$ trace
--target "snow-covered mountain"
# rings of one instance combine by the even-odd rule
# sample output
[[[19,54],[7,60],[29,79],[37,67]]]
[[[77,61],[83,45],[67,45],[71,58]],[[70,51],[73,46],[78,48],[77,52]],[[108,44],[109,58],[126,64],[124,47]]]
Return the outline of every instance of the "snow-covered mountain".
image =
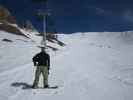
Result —
[[[105,32],[101,33],[97,32],[89,33],[77,33],[69,35],[60,34],[58,38],[66,44],[65,48],[58,45],[48,42],[49,45],[55,47],[59,49],[58,51],[53,51],[50,49],[47,50],[51,57],[51,66],[49,80],[49,84],[52,86],[58,85],[60,87],[57,89],[30,89],[26,86],[32,85],[34,74],[35,68],[33,67],[32,58],[36,53],[40,52],[40,48],[37,47],[38,43],[40,43],[40,38],[32,34],[31,39],[26,38],[22,36],[16,35],[11,34],[0,31],[0,89],[0,100],[45,100],[43,99],[50,100],[109,100],[133,100],[133,94],[133,63],[132,58],[133,60],[133,36],[132,32],[122,32],[124,33],[118,32]],[[42,86],[42,84],[39,85]]]

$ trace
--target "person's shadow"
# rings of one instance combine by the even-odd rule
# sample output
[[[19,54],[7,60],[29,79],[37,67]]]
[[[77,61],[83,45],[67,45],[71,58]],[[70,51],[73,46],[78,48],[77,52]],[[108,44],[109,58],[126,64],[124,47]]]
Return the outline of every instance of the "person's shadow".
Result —
[[[11,86],[16,87],[21,87],[23,89],[32,89],[32,85],[29,84],[24,82],[15,82],[11,84]]]

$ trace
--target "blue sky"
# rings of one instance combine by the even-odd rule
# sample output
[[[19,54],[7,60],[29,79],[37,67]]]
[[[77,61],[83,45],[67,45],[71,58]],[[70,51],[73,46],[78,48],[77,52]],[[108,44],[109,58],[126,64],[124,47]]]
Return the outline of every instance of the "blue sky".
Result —
[[[67,33],[78,32],[87,32],[94,31],[92,32],[101,31],[122,31],[133,30],[133,5],[132,7],[133,1],[131,0],[48,0],[48,6],[51,10],[51,15],[50,19],[52,19],[53,20],[55,24],[54,28],[59,32]],[[0,3],[6,6],[13,14],[17,18],[18,22],[20,22],[25,19],[28,19],[32,21],[35,26],[38,30],[42,30],[42,23],[38,22],[35,17],[34,14],[35,16],[36,9],[44,9],[44,5],[35,4],[31,3],[31,0],[0,0]]]

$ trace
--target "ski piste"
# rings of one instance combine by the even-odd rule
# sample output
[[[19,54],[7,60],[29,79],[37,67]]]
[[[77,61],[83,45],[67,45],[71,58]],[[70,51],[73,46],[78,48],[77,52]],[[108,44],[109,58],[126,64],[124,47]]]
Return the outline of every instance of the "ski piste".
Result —
[[[50,86],[58,85],[60,87],[57,89],[29,89],[25,90],[21,88],[26,84],[32,85],[34,73],[33,72],[33,65],[31,61],[31,56],[40,50],[32,42],[14,41],[17,39],[21,39],[26,40],[21,37],[15,36],[11,34],[3,32],[0,32],[0,36],[1,40],[5,38],[11,39],[11,35],[14,43],[0,42],[1,47],[0,54],[0,60],[1,64],[0,71],[0,100],[67,100],[65,99],[74,100],[133,100],[133,76],[132,78],[133,72],[133,55],[132,50],[133,52],[133,41],[129,41],[129,44],[127,39],[133,39],[133,32],[130,33],[128,38],[123,36],[123,33],[105,33],[107,32],[101,33],[85,33],[83,36],[82,33],[78,33],[69,35],[59,35],[59,39],[64,40],[67,46],[63,48],[57,47],[60,49],[55,53],[50,51],[52,59],[51,58],[52,64],[50,71],[50,76],[49,78]],[[14,83],[17,83],[16,86],[11,85]],[[52,44],[50,46],[56,46]]]

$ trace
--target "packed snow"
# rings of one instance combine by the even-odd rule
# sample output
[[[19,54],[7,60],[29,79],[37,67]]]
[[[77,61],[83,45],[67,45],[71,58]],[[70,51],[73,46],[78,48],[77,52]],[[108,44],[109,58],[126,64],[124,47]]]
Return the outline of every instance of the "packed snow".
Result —
[[[59,34],[58,38],[66,44],[64,48],[48,42],[48,44],[58,48],[58,51],[53,51],[49,49],[47,51],[51,57],[51,66],[49,78],[49,82],[50,86],[58,86],[58,89],[32,89],[27,87],[32,84],[34,77],[35,68],[32,62],[32,58],[36,53],[41,52],[37,45],[41,39],[36,36],[32,36],[32,39],[28,39],[23,37],[0,31],[0,81],[0,100],[133,100],[133,60],[133,32],[106,32],[76,33],[68,35],[63,34]],[[13,42],[2,41],[2,39],[11,39]],[[41,76],[39,85],[42,86],[41,82],[42,80]]]

